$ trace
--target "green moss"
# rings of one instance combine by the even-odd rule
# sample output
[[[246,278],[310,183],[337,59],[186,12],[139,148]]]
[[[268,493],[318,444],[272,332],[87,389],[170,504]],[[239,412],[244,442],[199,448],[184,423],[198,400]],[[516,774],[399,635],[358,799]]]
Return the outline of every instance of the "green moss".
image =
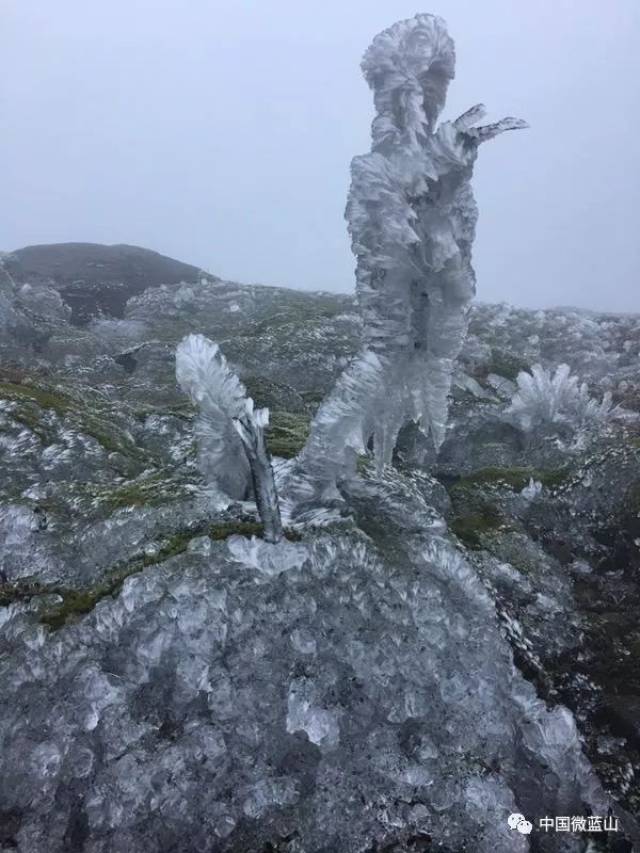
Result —
[[[136,445],[134,441],[122,430],[113,424],[112,412],[108,410],[89,411],[85,409],[75,412],[78,428],[84,433],[91,436],[109,453],[119,453],[139,461],[143,461],[148,458],[148,454]]]
[[[25,384],[20,384],[9,382],[0,383],[0,397],[17,400],[32,400],[39,404],[41,408],[54,410],[58,415],[63,416],[73,408],[73,402],[69,396],[54,389],[41,388]]]
[[[358,454],[356,462],[356,469],[359,475],[365,474],[371,471],[375,463],[373,458],[374,457],[368,454],[362,453]]]
[[[148,454],[139,448],[131,438],[117,424],[113,410],[88,389],[82,399],[78,399],[53,387],[9,382],[0,382],[0,397],[16,401],[20,404],[15,414],[16,419],[33,431],[46,445],[55,440],[55,436],[47,425],[43,422],[41,410],[53,411],[59,418],[69,418],[78,430],[93,437],[108,452],[116,452],[141,461],[148,458]]]
[[[235,534],[247,536],[262,535],[263,529],[262,525],[254,522],[242,522],[238,521],[213,525],[208,528],[204,526],[178,532],[164,542],[157,554],[137,558],[111,571],[104,581],[90,588],[75,590],[55,586],[32,589],[21,597],[29,597],[35,594],[57,594],[63,598],[62,603],[46,609],[40,616],[40,621],[55,631],[76,618],[92,611],[99,602],[108,596],[115,596],[120,590],[125,580],[147,568],[161,564],[169,559],[184,553],[193,538],[200,535],[208,535],[213,541],[221,541]],[[295,540],[300,538],[294,532],[287,532],[287,538]],[[2,591],[0,587],[0,604],[3,604]]]
[[[186,402],[183,404],[175,405],[165,408],[160,408],[156,406],[151,406],[137,407],[132,410],[132,415],[140,422],[144,423],[147,417],[155,415],[172,417],[189,422],[193,420],[195,409],[190,403]]]
[[[53,431],[43,418],[43,411],[52,411],[61,417],[66,415],[71,409],[71,399],[64,394],[28,385],[10,382],[0,382],[0,398],[11,400],[17,404],[13,417],[38,437],[42,443],[48,445],[56,439]]]
[[[115,596],[120,590],[125,580],[148,567],[159,564],[185,551],[189,542],[196,534],[192,531],[183,531],[176,534],[164,543],[157,555],[145,555],[113,569],[103,581],[91,587],[80,590],[56,587],[51,587],[43,590],[44,593],[61,595],[63,602],[47,609],[40,614],[40,622],[56,630],[73,620],[92,611],[100,601],[108,596]]]
[[[523,371],[528,371],[530,367],[526,362],[508,351],[495,347],[491,351],[491,360],[488,367],[488,373],[494,373],[515,382],[519,373]]]
[[[310,420],[308,415],[300,413],[293,413],[282,411],[276,411],[271,414],[271,419],[267,438],[269,450],[272,455],[284,458],[294,458],[304,446],[308,437]]]
[[[449,490],[464,489],[471,485],[503,485],[517,491],[522,490],[531,480],[538,481],[548,488],[556,488],[566,482],[569,475],[567,468],[545,470],[525,467],[513,467],[509,468],[489,467],[474,472],[454,482]]]
[[[208,530],[207,534],[212,540],[217,541],[224,540],[232,535],[255,536],[262,536],[263,532],[263,525],[256,522],[231,521],[212,525]]]
[[[504,524],[504,519],[497,510],[489,505],[484,505],[476,511],[469,514],[456,517],[450,521],[450,527],[453,533],[468,547],[474,550],[480,550],[483,546],[483,535],[501,528]]]
[[[149,491],[139,484],[131,483],[115,491],[107,497],[107,504],[109,508],[114,511],[118,509],[127,507],[149,505],[152,501]]]
[[[63,601],[60,605],[54,607],[41,614],[40,622],[53,630],[57,630],[74,618],[84,615],[92,611],[100,599],[111,593],[110,589],[105,588],[103,592],[102,588],[98,590],[66,590],[62,593]]]
[[[44,445],[51,444],[55,439],[55,435],[52,429],[48,425],[43,422],[42,413],[42,409],[29,399],[18,405],[16,410],[12,413],[12,417],[37,436]]]
[[[249,537],[253,536],[262,537],[264,531],[262,523],[250,521],[230,521],[212,525],[204,532],[214,541],[219,541],[224,540],[233,535],[239,535]],[[284,529],[284,537],[290,541],[300,541],[301,537],[298,532],[290,529]]]
[[[15,602],[43,596],[56,596],[62,598],[61,602],[43,607],[39,615],[40,622],[55,630],[61,627],[73,618],[90,612],[101,599],[118,591],[126,577],[140,570],[140,561],[135,561],[128,566],[115,571],[104,581],[92,587],[80,589],[74,589],[55,584],[46,585],[31,581],[22,581],[12,584],[0,584],[0,606],[7,606]]]
[[[276,306],[270,313],[253,324],[252,332],[255,336],[272,332],[285,325],[292,324],[298,326],[302,324],[308,325],[319,324],[334,317],[345,310],[344,303],[339,297],[334,298],[328,297],[322,306],[304,296],[300,298],[293,298],[286,304]]]
[[[17,601],[46,596],[59,596],[62,602],[43,606],[39,613],[38,620],[52,630],[56,630],[92,611],[103,598],[117,595],[126,579],[144,570],[185,552],[191,540],[196,536],[207,535],[214,541],[223,541],[232,535],[259,536],[264,532],[261,524],[249,521],[230,521],[212,525],[201,524],[193,528],[178,531],[163,543],[157,554],[140,556],[114,566],[100,582],[88,587],[75,589],[56,584],[43,584],[30,580],[0,584],[0,606],[7,606]],[[299,541],[300,535],[293,531],[285,531],[286,538],[292,541]]]
[[[322,403],[326,396],[326,392],[318,389],[300,392],[300,395],[306,404],[312,408],[315,408]]]
[[[628,507],[631,512],[636,512],[640,515],[640,483],[634,483],[629,490],[625,502],[625,506]]]
[[[158,473],[143,480],[133,480],[111,492],[100,494],[96,497],[105,499],[107,507],[113,511],[122,508],[137,506],[158,506],[172,501],[183,496],[184,491],[180,483],[163,478],[162,474]]]
[[[17,583],[4,583],[0,584],[0,606],[5,607],[17,601],[28,598],[38,593],[38,587],[23,582]]]
[[[191,539],[196,535],[203,532],[204,528],[199,530],[180,531],[164,542],[157,555],[145,555],[117,565],[99,582],[89,587],[75,589],[56,584],[43,584],[27,580],[12,584],[0,584],[0,606],[7,606],[16,601],[27,600],[37,596],[57,596],[61,598],[60,602],[44,606],[39,614],[39,621],[53,630],[57,630],[66,624],[92,611],[101,600],[109,596],[116,596],[126,579],[148,567],[159,564],[185,551]]]

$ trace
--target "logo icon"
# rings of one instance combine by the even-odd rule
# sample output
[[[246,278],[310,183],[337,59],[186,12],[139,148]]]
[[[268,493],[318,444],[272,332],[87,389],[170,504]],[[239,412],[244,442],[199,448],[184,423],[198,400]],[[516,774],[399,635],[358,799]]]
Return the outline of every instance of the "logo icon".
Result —
[[[508,819],[508,825],[512,830],[516,830],[522,834],[527,835],[532,832],[532,825],[521,813],[512,813]]]

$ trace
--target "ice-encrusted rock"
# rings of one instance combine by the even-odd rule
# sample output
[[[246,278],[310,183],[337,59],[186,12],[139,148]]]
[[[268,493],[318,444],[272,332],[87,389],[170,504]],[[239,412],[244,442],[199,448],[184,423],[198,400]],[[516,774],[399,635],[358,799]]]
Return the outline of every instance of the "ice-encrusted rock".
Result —
[[[15,844],[24,853],[56,853],[86,846],[94,852],[217,851],[262,850],[271,845],[306,853],[323,850],[358,851],[429,836],[447,850],[459,850],[471,837],[477,853],[527,851],[528,843],[508,830],[506,816],[518,810],[533,820],[545,814],[581,813],[588,805],[600,814],[609,804],[581,751],[574,720],[565,709],[548,710],[514,668],[508,644],[500,633],[492,601],[469,564],[438,535],[397,530],[393,500],[375,542],[356,532],[315,536],[295,545],[299,564],[274,574],[267,544],[253,556],[254,567],[223,543],[191,550],[125,582],[119,598],[104,598],[84,620],[50,635],[29,612],[14,609],[0,628],[0,671],[5,709],[0,722],[0,798],[5,813],[13,815]],[[363,497],[363,516],[375,505],[374,493]],[[567,841],[565,850],[581,850],[580,844]],[[542,837],[541,850],[556,850]]]
[[[293,568],[299,568],[304,564],[307,557],[307,550],[304,545],[283,540],[276,543],[267,542],[254,536],[249,539],[243,536],[231,536],[228,541],[229,552],[237,561],[251,568],[270,575],[276,575]]]
[[[485,114],[483,106],[475,106],[454,121],[436,125],[455,66],[454,46],[442,19],[423,13],[394,25],[373,39],[361,66],[374,95],[376,115],[373,121],[371,153],[354,158],[351,168],[352,180],[346,212],[356,261],[357,297],[363,321],[362,351],[319,410],[298,466],[304,477],[318,483],[321,500],[332,494],[337,478],[354,471],[356,456],[371,446],[379,468],[390,462],[401,427],[414,420],[438,449],[444,438],[451,375],[467,326],[467,309],[476,287],[470,256],[478,213],[469,182],[480,143],[506,130],[524,127],[526,123],[512,118],[484,127],[476,126]]]

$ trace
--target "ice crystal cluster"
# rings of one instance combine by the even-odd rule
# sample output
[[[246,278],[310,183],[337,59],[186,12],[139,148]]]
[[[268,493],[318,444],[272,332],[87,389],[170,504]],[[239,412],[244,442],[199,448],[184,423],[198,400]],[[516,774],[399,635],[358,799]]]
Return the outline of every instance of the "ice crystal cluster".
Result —
[[[393,26],[376,37],[361,62],[365,78],[373,91],[376,114],[372,126],[372,152],[353,159],[351,170],[352,178],[346,213],[357,265],[357,296],[363,323],[362,350],[319,411],[301,461],[301,468],[322,484],[321,495],[330,495],[337,477],[354,470],[356,456],[372,448],[379,470],[391,460],[401,427],[413,420],[438,448],[443,442],[452,370],[467,328],[467,309],[476,287],[470,256],[478,213],[470,184],[479,144],[506,130],[524,127],[526,123],[510,117],[492,125],[477,126],[485,113],[482,104],[474,107],[452,122],[437,123],[455,67],[454,45],[441,18],[423,13]]]
[[[506,413],[514,418],[525,431],[530,432],[545,426],[563,424],[578,430],[587,426],[605,422],[612,414],[611,392],[605,392],[602,400],[598,401],[590,396],[587,383],[579,381],[578,377],[572,374],[568,364],[560,364],[553,372],[536,363],[529,371],[521,371],[517,377],[517,387]]]
[[[264,428],[268,425],[269,413],[267,408],[257,409],[237,376],[232,372],[218,346],[202,335],[188,335],[178,346],[176,357],[176,376],[179,384],[199,408],[196,430],[202,467],[221,488],[233,498],[242,499],[252,490],[264,526],[266,541],[277,542],[282,534],[279,507],[273,474],[264,436]]]

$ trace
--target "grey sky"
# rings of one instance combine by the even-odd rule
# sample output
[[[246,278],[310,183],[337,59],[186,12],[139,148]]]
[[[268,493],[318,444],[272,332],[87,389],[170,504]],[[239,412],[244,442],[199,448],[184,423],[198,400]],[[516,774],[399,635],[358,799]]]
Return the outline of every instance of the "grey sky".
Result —
[[[344,291],[353,289],[353,262],[343,216],[351,156],[368,150],[372,100],[359,68],[360,57],[374,35],[397,20],[424,10],[443,15],[456,42],[458,61],[446,111],[447,118],[482,100],[494,119],[510,114],[529,120],[532,129],[504,136],[481,148],[474,186],[481,212],[474,256],[480,299],[541,307],[561,303],[608,310],[640,311],[640,2],[633,0],[435,0],[417,7],[414,0],[113,0],[0,0],[0,187],[0,249],[10,250],[27,244],[63,241],[127,242],[149,247],[239,281]]]

